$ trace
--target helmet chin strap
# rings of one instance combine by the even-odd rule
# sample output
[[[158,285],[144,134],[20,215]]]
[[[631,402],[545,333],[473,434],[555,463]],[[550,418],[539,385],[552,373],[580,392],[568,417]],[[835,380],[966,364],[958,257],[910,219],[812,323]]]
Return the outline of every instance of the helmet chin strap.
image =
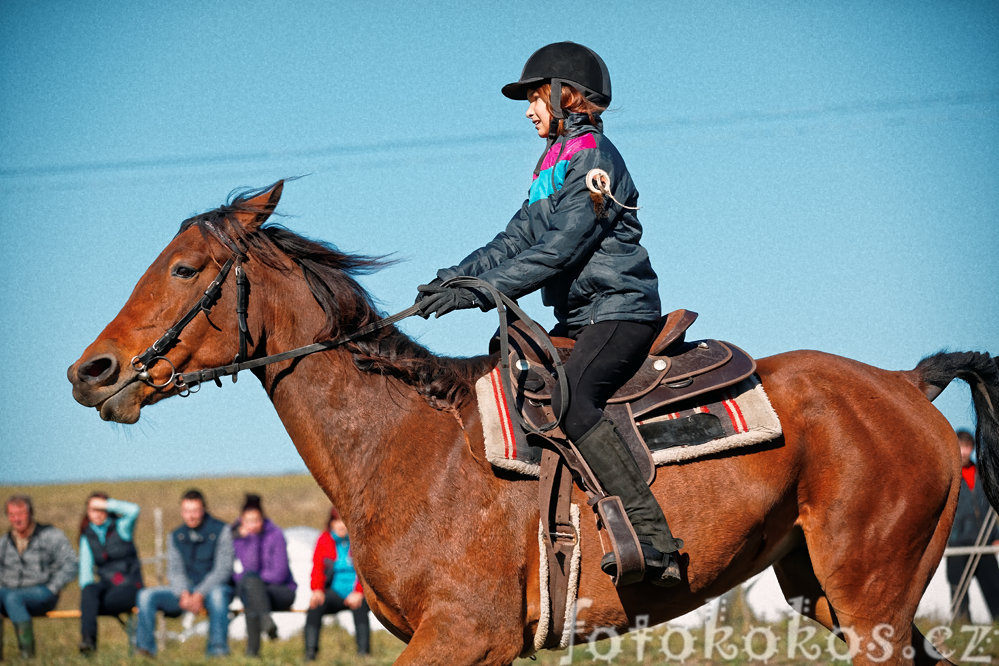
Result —
[[[553,78],[551,81],[550,105],[552,118],[549,128],[549,142],[554,142],[558,135],[559,123],[564,117],[561,101],[562,85],[564,81],[561,79]]]
[[[563,79],[552,79],[550,84],[551,86],[551,93],[549,103],[551,111],[551,118],[549,124],[549,131],[544,150],[542,152],[534,171],[535,176],[540,173],[541,166],[549,150],[558,138],[559,128],[559,122],[565,118],[561,104],[561,94]]]

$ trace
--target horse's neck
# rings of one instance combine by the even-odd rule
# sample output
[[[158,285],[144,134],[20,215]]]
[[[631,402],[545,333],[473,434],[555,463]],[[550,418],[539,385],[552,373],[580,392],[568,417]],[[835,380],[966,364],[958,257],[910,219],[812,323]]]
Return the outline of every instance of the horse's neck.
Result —
[[[346,519],[349,528],[359,537],[376,508],[382,520],[397,507],[397,494],[400,483],[424,497],[434,481],[428,459],[450,460],[464,453],[462,427],[453,414],[432,408],[413,388],[396,379],[358,369],[349,351],[338,349],[306,357],[293,364],[281,363],[266,367],[260,379],[284,425],[309,470]],[[297,313],[293,327],[284,322],[283,332],[267,330],[267,355],[314,342],[307,334],[321,329],[323,316],[309,294]]]

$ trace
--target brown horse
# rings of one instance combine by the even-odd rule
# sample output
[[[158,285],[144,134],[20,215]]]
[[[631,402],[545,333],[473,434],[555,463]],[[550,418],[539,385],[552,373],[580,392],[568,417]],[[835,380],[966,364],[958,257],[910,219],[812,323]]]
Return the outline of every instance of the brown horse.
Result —
[[[640,585],[616,589],[600,570],[601,544],[593,521],[584,512],[576,640],[631,629],[645,615],[650,626],[687,613],[772,564],[789,603],[846,639],[855,663],[950,663],[931,650],[913,623],[915,609],[941,557],[954,514],[959,486],[959,456],[952,427],[930,402],[955,376],[969,381],[978,417],[978,453],[983,479],[997,503],[999,372],[987,353],[936,354],[908,372],[888,371],[816,351],[795,351],[760,360],[758,373],[783,426],[784,438],[753,450],[660,468],[653,488],[677,534],[684,538],[684,583],[670,590]],[[397,664],[506,664],[531,653],[540,614],[537,481],[495,471],[484,459],[482,436],[472,385],[496,360],[438,358],[390,326],[326,351],[253,369],[310,471],[343,515],[353,538],[355,560],[372,610],[393,633],[408,643]],[[240,320],[245,321],[245,358],[258,358],[349,333],[380,319],[368,296],[351,275],[378,267],[378,259],[346,255],[265,221],[278,202],[283,182],[188,220],[142,277],[124,308],[67,372],[76,400],[113,422],[135,423],[143,407],[194,388],[176,374],[233,363]],[[229,258],[252,288],[249,298],[223,276],[217,295],[205,296],[182,331],[144,355],[153,340],[185,316]]]

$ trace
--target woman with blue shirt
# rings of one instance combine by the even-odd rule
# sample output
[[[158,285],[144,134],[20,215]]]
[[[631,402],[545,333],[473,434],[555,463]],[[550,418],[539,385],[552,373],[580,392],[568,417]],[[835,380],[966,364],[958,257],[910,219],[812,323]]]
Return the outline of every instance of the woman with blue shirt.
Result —
[[[322,616],[350,609],[353,614],[358,654],[363,655],[370,653],[370,627],[368,615],[369,609],[364,597],[360,581],[354,569],[350,551],[350,542],[346,527],[335,507],[331,507],[325,530],[321,534],[317,542],[313,558],[313,567],[310,580],[311,594],[304,635],[306,660],[315,661],[318,650]]]
[[[139,506],[133,503],[109,498],[106,493],[93,492],[87,500],[86,512],[81,522],[80,531],[79,585],[81,590],[81,641],[79,647],[81,653],[94,652],[97,644],[97,615],[118,615],[132,610],[135,604],[138,591],[143,586],[141,566],[133,540],[134,526],[140,512]]]

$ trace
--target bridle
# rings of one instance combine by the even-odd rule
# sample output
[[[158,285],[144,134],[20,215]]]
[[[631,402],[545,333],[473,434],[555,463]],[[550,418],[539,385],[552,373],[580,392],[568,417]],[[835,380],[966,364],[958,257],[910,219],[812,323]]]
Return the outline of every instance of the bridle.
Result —
[[[336,348],[365,336],[372,332],[395,323],[418,312],[418,306],[414,305],[398,313],[378,320],[336,339],[318,342],[280,353],[254,359],[248,359],[248,347],[253,344],[248,325],[247,314],[249,301],[250,283],[241,265],[246,255],[234,249],[233,254],[221,267],[217,275],[197,302],[172,326],[157,340],[142,353],[131,358],[131,366],[138,374],[137,379],[156,389],[165,389],[174,384],[182,398],[198,391],[201,383],[211,380],[221,387],[221,377],[232,376],[235,383],[239,372]],[[181,333],[199,313],[203,312],[210,325],[217,330],[222,330],[211,321],[209,316],[221,295],[222,287],[231,271],[235,273],[237,290],[236,309],[239,333],[238,351],[232,363],[207,369],[178,374],[176,366],[165,355],[177,342]],[[148,370],[161,360],[170,366],[171,374],[164,382],[157,383],[152,378]]]
[[[232,376],[235,383],[239,372],[340,347],[419,312],[421,308],[417,303],[395,314],[375,321],[339,338],[318,342],[280,353],[254,359],[247,358],[248,348],[252,343],[247,320],[250,284],[242,265],[246,255],[237,248],[230,245],[233,254],[221,267],[218,274],[198,301],[155,342],[142,353],[132,358],[131,366],[138,373],[137,379],[156,389],[167,389],[172,383],[182,397],[196,393],[203,382],[212,381],[221,386],[221,377]],[[235,272],[237,287],[236,310],[239,332],[239,350],[232,363],[207,369],[178,374],[175,366],[165,355],[177,342],[181,333],[199,313],[203,312],[212,328],[221,331],[208,317],[221,295],[222,287],[231,271]],[[476,278],[463,276],[446,280],[440,287],[473,287],[487,292],[497,307],[500,323],[499,331],[500,375],[507,395],[514,395],[510,379],[510,357],[507,333],[507,310],[523,321],[547,347],[555,369],[555,374],[563,396],[569,396],[569,387],[558,352],[543,329],[518,307],[515,301],[500,292],[490,284]],[[559,413],[553,422],[537,427],[525,423],[528,429],[541,434],[560,426],[569,400],[562,399]],[[160,361],[167,363],[171,370],[170,376],[162,383],[154,382],[148,369]]]

